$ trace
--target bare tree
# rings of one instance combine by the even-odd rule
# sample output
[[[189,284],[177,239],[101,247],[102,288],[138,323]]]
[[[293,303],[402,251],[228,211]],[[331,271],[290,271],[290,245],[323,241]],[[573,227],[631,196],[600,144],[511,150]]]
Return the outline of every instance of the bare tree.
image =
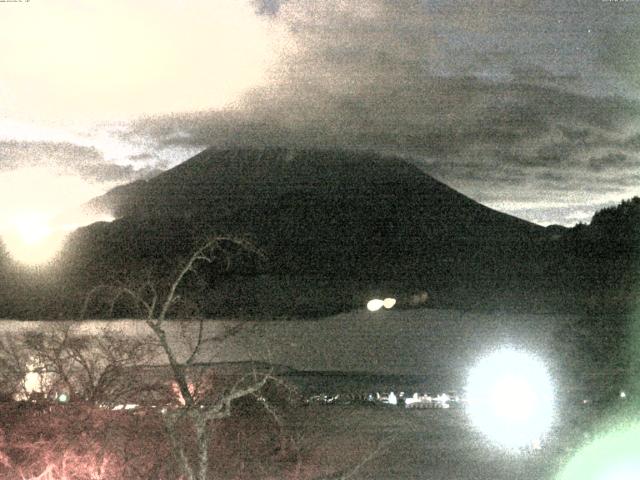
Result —
[[[66,322],[51,322],[45,329],[9,334],[0,339],[0,378],[5,396],[14,395],[24,398],[29,397],[34,387],[42,394],[51,395],[55,391],[68,393],[72,399],[80,399],[94,403],[100,401],[104,403],[129,393],[121,390],[134,387],[118,380],[124,371],[149,359],[157,348],[146,338],[138,338],[119,334],[105,329],[98,335],[90,335],[80,332],[77,324]],[[38,385],[27,385],[30,376],[38,378]]]
[[[182,404],[180,408],[170,410],[164,415],[166,428],[173,447],[175,458],[187,480],[207,480],[209,470],[209,445],[212,422],[231,416],[233,401],[250,395],[258,396],[258,392],[274,377],[268,373],[253,373],[241,377],[229,388],[217,395],[212,401],[202,402],[190,377],[191,368],[204,345],[223,341],[238,332],[242,324],[234,325],[215,335],[205,336],[204,319],[199,319],[186,358],[180,358],[168,335],[167,322],[172,309],[182,300],[179,290],[188,275],[195,273],[197,265],[220,263],[227,271],[231,268],[234,258],[239,252],[263,258],[263,253],[251,242],[243,238],[228,236],[216,236],[202,243],[179,269],[175,277],[162,294],[153,280],[147,279],[136,286],[126,285],[98,285],[87,296],[83,310],[86,311],[91,301],[98,294],[106,294],[110,299],[111,310],[122,299],[127,298],[138,308],[146,324],[154,335],[168,362],[172,377],[180,394]],[[190,458],[188,445],[181,431],[181,424],[188,422],[195,430],[197,455],[195,462]]]
[[[150,338],[140,338],[120,334],[104,328],[99,335],[89,335],[78,332],[78,325],[67,322],[55,322],[43,331],[34,331],[25,333],[23,343],[30,353],[30,357],[37,363],[38,372],[51,378],[49,389],[65,390],[72,399],[81,399],[93,403],[115,401],[131,391],[133,385],[119,381],[126,370],[144,363],[153,356],[156,347],[150,342]]]
[[[28,366],[31,360],[29,352],[25,349],[21,343],[16,341],[12,336],[6,335],[0,339],[0,395],[7,397],[17,394],[23,396],[27,394],[24,383],[25,377],[29,371]]]

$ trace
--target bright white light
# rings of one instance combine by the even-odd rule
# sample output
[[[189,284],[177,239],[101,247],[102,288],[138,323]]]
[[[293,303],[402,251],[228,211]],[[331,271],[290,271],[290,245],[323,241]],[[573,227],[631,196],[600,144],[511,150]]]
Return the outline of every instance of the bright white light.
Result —
[[[640,461],[636,461],[634,462],[626,462],[620,465],[615,466],[604,473],[602,480],[637,480],[640,476]]]
[[[29,372],[25,374],[24,383],[24,387],[25,391],[29,394],[35,392],[40,392],[42,387],[42,377],[40,373],[36,372]]]
[[[391,309],[396,303],[396,299],[394,298],[385,298],[383,301],[383,305],[385,309]]]
[[[637,480],[640,476],[640,457],[638,453],[638,445],[640,445],[640,422],[632,423],[627,418],[624,422],[610,427],[608,431],[600,431],[591,442],[581,448],[568,462],[556,478],[558,480]]]
[[[62,403],[64,403],[68,401],[68,397],[67,394],[63,393],[58,396],[58,401]]]
[[[510,348],[504,348],[482,359],[470,372],[467,385],[467,412],[476,428],[496,443],[508,449],[517,449],[535,444],[544,436],[552,424],[554,413],[554,399],[552,382],[544,363],[531,354]]]
[[[181,111],[221,108],[233,103],[246,91],[269,82],[271,69],[279,64],[281,55],[294,50],[293,38],[283,24],[255,14],[253,2],[233,0],[193,0],[186,2],[171,0],[153,0],[94,2],[80,2],[76,0],[60,0],[53,2],[31,2],[30,8],[3,8],[0,17],[0,41],[3,45],[11,41],[12,49],[3,53],[0,68],[1,87],[7,88],[9,102],[2,102],[0,111],[25,118],[68,119],[84,118],[95,119],[116,118]]]
[[[104,192],[101,188],[86,182],[78,177],[63,175],[44,168],[26,168],[0,173],[0,236],[4,245],[11,256],[19,262],[30,265],[44,264],[50,261],[63,246],[67,232],[57,219],[58,215]],[[63,223],[79,223],[77,218],[71,218]]]
[[[42,363],[37,359],[32,357],[26,365],[27,372],[23,380],[24,392],[27,396],[18,395],[17,400],[23,400],[33,393],[40,393],[46,390],[46,387],[50,385],[51,381],[51,375],[47,373],[42,373],[41,370],[43,367]]]
[[[384,301],[380,299],[371,299],[367,304],[367,309],[372,312],[380,310],[384,305]]]
[[[37,213],[27,213],[22,215],[14,217],[12,221],[14,227],[24,243],[28,245],[33,245],[41,241],[51,235],[52,231],[48,219],[45,215]]]
[[[2,239],[12,257],[18,261],[27,264],[34,265],[46,263],[58,252],[64,241],[64,236],[54,230],[51,225],[49,216],[39,212],[23,212],[13,216],[7,221],[8,226],[2,230]]]
[[[620,398],[625,399],[626,397],[626,393],[623,391],[621,391],[620,394]]]

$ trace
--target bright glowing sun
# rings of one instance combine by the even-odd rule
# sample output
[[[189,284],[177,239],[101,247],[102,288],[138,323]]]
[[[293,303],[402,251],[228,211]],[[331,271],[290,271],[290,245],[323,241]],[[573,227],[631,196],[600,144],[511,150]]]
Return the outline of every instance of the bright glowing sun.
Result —
[[[28,213],[17,217],[14,220],[15,229],[25,244],[32,245],[39,243],[51,235],[52,231],[48,220],[45,215],[34,213]]]
[[[87,218],[76,215],[71,218],[66,215],[62,224],[61,215],[73,210],[73,208],[104,192],[103,188],[89,184],[77,177],[59,175],[47,169],[30,168],[0,173],[0,235],[5,246],[12,258],[21,263],[29,265],[40,265],[49,262],[61,248],[70,229],[69,223],[75,228],[99,219]]]
[[[9,252],[13,258],[22,263],[35,265],[45,263],[51,259],[59,249],[64,239],[63,233],[54,230],[47,215],[33,212],[26,212],[13,216],[3,234],[3,240]]]

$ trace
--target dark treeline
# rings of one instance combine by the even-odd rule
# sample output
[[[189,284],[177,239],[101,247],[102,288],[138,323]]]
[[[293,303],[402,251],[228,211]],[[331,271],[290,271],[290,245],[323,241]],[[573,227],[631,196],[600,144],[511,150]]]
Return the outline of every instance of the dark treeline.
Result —
[[[203,267],[186,281],[184,288],[189,291],[189,304],[178,307],[173,315],[203,314],[209,316],[226,315],[267,316],[319,316],[362,307],[367,298],[377,295],[394,295],[399,299],[398,308],[420,307],[515,311],[519,312],[592,314],[625,313],[634,311],[640,277],[640,198],[636,197],[617,206],[598,211],[590,223],[566,229],[550,227],[544,235],[518,245],[486,244],[472,252],[460,252],[458,257],[429,258],[424,264],[405,264],[406,271],[391,271],[385,276],[369,265],[365,275],[352,272],[330,272],[311,268],[309,272],[295,272],[291,268],[275,267],[268,260],[258,260],[245,253],[235,256],[230,271],[221,263]],[[199,236],[182,234],[193,230],[192,225],[172,223],[177,242],[167,241],[167,235],[151,235],[149,241],[129,244],[127,230],[136,231],[140,225],[122,221],[100,233],[101,225],[80,233],[74,240],[85,248],[78,249],[70,261],[36,269],[25,268],[13,262],[4,248],[0,252],[0,316],[5,318],[42,319],[79,318],[86,295],[94,285],[127,283],[134,285],[151,278],[160,289],[166,289],[180,262],[197,243]],[[95,317],[136,315],[123,300],[111,311],[98,297],[87,314]],[[421,302],[411,301],[421,292],[426,292]]]

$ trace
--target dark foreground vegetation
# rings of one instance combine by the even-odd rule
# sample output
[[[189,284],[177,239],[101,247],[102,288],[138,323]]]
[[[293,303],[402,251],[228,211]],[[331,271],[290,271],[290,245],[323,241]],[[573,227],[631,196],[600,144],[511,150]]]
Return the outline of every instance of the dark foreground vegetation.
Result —
[[[114,411],[83,403],[57,404],[21,402],[7,402],[0,405],[0,479],[125,480],[174,480],[185,477],[166,429],[161,409],[139,409],[132,411]],[[206,478],[235,479],[274,478],[314,478],[319,472],[300,471],[307,460],[288,434],[269,414],[254,405],[237,406],[234,416],[217,423],[215,429],[211,429],[209,454],[211,459]],[[196,459],[195,433],[185,424],[178,431],[181,441],[188,444],[186,454]]]
[[[211,430],[211,463],[208,479],[336,480],[351,478],[364,478],[380,480],[407,479],[511,480],[515,478],[547,480],[555,477],[563,466],[587,443],[607,428],[608,413],[582,408],[562,411],[550,436],[539,451],[505,452],[493,446],[469,425],[463,410],[416,410],[346,406],[291,408],[278,426],[265,412],[246,408]],[[20,403],[0,404],[0,478],[12,479],[73,480],[97,479],[102,480],[175,480],[181,478],[159,411],[110,411],[83,404],[50,406]]]

